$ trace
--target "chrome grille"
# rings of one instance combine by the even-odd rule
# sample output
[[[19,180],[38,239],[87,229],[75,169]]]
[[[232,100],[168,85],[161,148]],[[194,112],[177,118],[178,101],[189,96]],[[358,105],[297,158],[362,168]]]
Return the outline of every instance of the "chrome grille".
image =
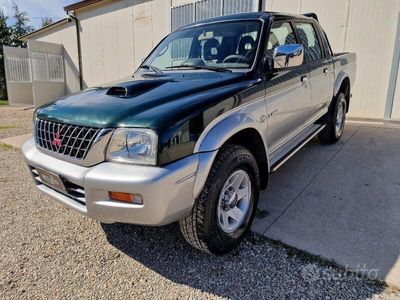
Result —
[[[99,134],[101,129],[59,123],[36,119],[35,126],[35,133],[36,143],[38,147],[63,155],[76,159],[84,159],[90,150]]]

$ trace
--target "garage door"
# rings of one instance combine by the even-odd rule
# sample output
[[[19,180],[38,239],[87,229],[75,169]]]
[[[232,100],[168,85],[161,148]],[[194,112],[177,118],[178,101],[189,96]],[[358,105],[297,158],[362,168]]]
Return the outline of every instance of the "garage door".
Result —
[[[171,11],[171,27],[173,31],[185,25],[201,20],[219,16],[232,14],[246,12],[258,11],[259,7],[259,0],[205,0],[201,1],[196,1],[192,3],[180,6],[173,7]]]

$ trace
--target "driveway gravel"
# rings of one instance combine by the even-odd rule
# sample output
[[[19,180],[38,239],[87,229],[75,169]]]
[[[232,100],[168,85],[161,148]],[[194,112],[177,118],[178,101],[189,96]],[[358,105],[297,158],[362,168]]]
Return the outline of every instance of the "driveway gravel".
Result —
[[[32,124],[33,108],[23,107],[0,106],[0,139],[18,135],[27,134],[32,131]]]
[[[306,299],[400,299],[400,292],[389,289],[379,283],[366,280],[296,251],[251,234],[239,249],[228,255],[220,257],[208,256],[188,246],[180,235],[176,224],[160,228],[149,228],[124,224],[102,225],[62,206],[37,191],[25,167],[21,154],[16,149],[1,149],[0,154],[0,261],[0,294],[2,299],[80,299],[84,298],[107,299],[213,299],[221,298],[244,299],[271,299],[275,298]]]

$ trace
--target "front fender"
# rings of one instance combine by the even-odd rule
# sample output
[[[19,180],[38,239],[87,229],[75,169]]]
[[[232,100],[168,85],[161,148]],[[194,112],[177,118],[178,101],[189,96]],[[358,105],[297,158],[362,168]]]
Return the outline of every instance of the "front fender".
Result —
[[[266,150],[266,145],[265,134],[262,126],[253,115],[246,113],[237,113],[218,121],[207,128],[200,137],[195,147],[195,153],[199,152],[199,162],[193,189],[194,198],[197,198],[200,194],[204,186],[211,168],[220,148],[233,136],[243,130],[248,129],[255,129],[261,136]]]
[[[206,128],[202,134],[197,142],[195,147],[194,152],[210,152],[218,149],[228,141],[232,136],[241,131],[247,129],[255,129],[259,133],[263,140],[265,148],[266,147],[265,134],[260,123],[256,120],[254,116],[246,113],[238,113],[225,118],[221,120],[216,124],[211,124],[210,129]]]

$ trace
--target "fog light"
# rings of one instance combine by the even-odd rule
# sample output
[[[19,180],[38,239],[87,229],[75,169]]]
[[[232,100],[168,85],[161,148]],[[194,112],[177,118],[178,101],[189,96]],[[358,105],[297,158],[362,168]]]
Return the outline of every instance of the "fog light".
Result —
[[[143,204],[143,200],[141,196],[142,195],[126,193],[118,192],[111,192],[111,191],[108,193],[111,200],[136,204],[141,205]]]

